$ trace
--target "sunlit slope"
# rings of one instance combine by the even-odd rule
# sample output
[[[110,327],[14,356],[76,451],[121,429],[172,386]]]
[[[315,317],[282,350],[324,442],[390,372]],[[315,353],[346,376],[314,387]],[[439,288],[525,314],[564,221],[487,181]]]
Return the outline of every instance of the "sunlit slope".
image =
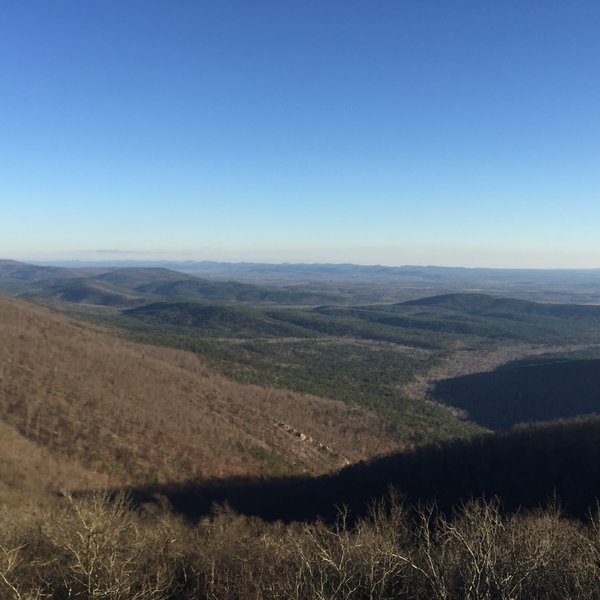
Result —
[[[233,383],[209,371],[191,353],[140,345],[117,338],[108,332],[15,299],[0,297],[0,419],[23,437],[57,456],[65,456],[88,468],[106,475],[111,481],[130,482],[181,480],[194,477],[293,472],[322,473],[366,456],[390,450],[395,444],[381,419],[364,410],[350,408],[340,402],[256,386]]]
[[[17,507],[22,510],[27,507],[33,507],[49,499],[57,491],[72,489],[96,489],[104,487],[110,481],[107,476],[92,469],[86,469],[76,460],[61,454],[57,454],[27,438],[9,424],[0,421],[0,447],[2,453],[0,463],[0,511],[6,508],[13,509]]]

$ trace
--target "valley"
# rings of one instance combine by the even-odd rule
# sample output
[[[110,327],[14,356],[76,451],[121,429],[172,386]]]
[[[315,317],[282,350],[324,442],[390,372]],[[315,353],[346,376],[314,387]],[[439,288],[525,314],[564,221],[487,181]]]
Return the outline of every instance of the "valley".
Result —
[[[555,527],[587,551],[576,560],[594,561],[593,537],[598,522],[587,520],[600,493],[598,476],[600,393],[600,305],[576,302],[583,292],[575,285],[573,295],[564,281],[543,293],[544,302],[532,301],[517,277],[515,296],[491,294],[489,272],[463,289],[453,289],[448,280],[431,296],[417,281],[372,285],[369,277],[345,268],[342,280],[305,267],[302,282],[267,268],[242,282],[207,279],[161,267],[48,267],[0,260],[0,438],[4,455],[0,469],[0,516],[4,524],[0,558],[0,589],[13,590],[13,597],[39,598],[69,581],[73,589],[85,590],[76,565],[67,558],[51,572],[48,551],[66,557],[92,526],[96,518],[118,527],[102,543],[108,570],[95,572],[100,586],[112,580],[116,563],[126,570],[120,575],[151,599],[149,589],[164,589],[160,598],[249,597],[230,581],[244,564],[267,570],[263,545],[291,544],[300,553],[286,559],[303,578],[301,598],[316,598],[314,571],[321,569],[327,585],[346,574],[366,589],[366,554],[330,573],[325,567],[323,552],[358,552],[358,544],[393,565],[395,598],[400,580],[410,581],[417,598],[446,598],[433,590],[435,569],[454,569],[441,554],[422,556],[430,529],[441,536],[429,549],[435,553],[461,541],[454,527],[496,522],[495,546],[507,543],[500,532],[515,527],[537,541],[525,559],[550,569],[539,552]],[[164,545],[165,587],[138,578],[143,569],[159,577],[150,539],[182,540]],[[244,574],[266,599],[265,586],[276,585],[255,572]],[[560,543],[547,546],[562,557],[565,578],[577,570],[565,562]],[[396,563],[400,543],[411,558]],[[592,580],[577,579],[577,587],[593,590]],[[128,546],[139,548],[145,558],[126,555]],[[385,529],[407,537],[385,541]],[[474,275],[452,273],[455,285]],[[560,515],[547,507],[552,500],[561,504]],[[528,590],[543,584],[526,576]],[[219,580],[207,578],[220,563]],[[200,530],[209,546],[194,540]],[[509,275],[497,272],[495,283]],[[485,535],[475,527],[468,535]],[[291,584],[283,575],[277,585]]]

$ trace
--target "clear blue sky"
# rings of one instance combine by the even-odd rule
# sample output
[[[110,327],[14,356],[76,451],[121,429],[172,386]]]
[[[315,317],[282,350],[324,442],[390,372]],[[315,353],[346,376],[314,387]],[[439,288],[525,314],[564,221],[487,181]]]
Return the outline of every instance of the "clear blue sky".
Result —
[[[460,0],[273,0],[203,1],[177,0],[6,0],[0,10],[0,257],[26,259],[74,259],[153,258],[530,267],[600,267],[600,3],[596,1]]]

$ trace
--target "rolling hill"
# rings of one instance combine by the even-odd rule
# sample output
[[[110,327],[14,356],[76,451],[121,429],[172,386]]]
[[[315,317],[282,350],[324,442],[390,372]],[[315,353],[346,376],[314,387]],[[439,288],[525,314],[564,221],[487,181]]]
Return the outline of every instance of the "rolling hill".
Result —
[[[553,399],[553,408],[545,415],[542,401],[535,412],[515,405],[489,404],[504,392],[511,394],[509,386],[498,385],[496,391],[477,405],[489,415],[485,419],[469,399],[479,388],[475,384],[490,378],[473,372],[489,369],[488,357],[495,354],[503,358],[496,365],[551,350],[597,346],[600,332],[600,306],[541,304],[523,300],[491,297],[481,294],[446,294],[403,303],[357,306],[324,305],[312,308],[281,308],[204,305],[196,303],[157,303],[124,311],[111,321],[149,342],[193,350],[221,372],[244,382],[263,383],[270,381],[280,387],[334,398],[373,409],[392,422],[399,435],[413,444],[469,434],[476,430],[456,416],[466,417],[484,427],[494,427],[493,418],[504,419],[505,423],[572,416],[595,412],[584,394],[568,407]],[[408,393],[419,380],[449,379],[452,367],[445,376],[441,366],[453,362],[463,367],[455,375],[470,374],[457,399],[434,390],[430,394],[422,388],[420,394]],[[555,386],[566,399],[565,387],[577,388],[577,384],[566,377],[563,387]],[[524,391],[512,396],[529,401]],[[443,410],[443,404],[459,411]]]
[[[197,303],[156,303],[128,310],[121,313],[126,317],[141,321],[150,326],[170,326],[179,330],[182,328],[192,334],[194,330],[198,330],[204,335],[243,338],[292,336],[299,337],[310,337],[314,335],[311,331],[296,325],[272,318],[263,312],[246,307],[221,305],[205,305]]]
[[[143,296],[131,291],[88,278],[74,278],[66,281],[62,280],[55,283],[47,283],[42,291],[20,294],[25,298],[44,301],[49,300],[86,305],[125,308],[144,304],[145,300]]]
[[[529,316],[544,317],[584,319],[588,318],[600,320],[600,306],[594,305],[566,304],[543,303],[511,298],[490,296],[485,294],[467,293],[451,293],[404,302],[396,306],[411,306],[446,309],[460,312],[471,315],[477,315],[500,318],[515,319]]]
[[[46,280],[67,279],[100,273],[107,269],[90,268],[83,269],[62,267],[34,265],[17,261],[1,259],[0,262],[0,280],[14,280],[32,283]]]
[[[2,260],[0,264],[0,291],[13,295],[20,295],[38,300],[55,300],[73,303],[115,307],[130,307],[160,301],[180,301],[296,305],[312,305],[340,300],[341,296],[330,292],[297,289],[293,286],[279,287],[269,287],[231,281],[213,281],[165,268],[148,267],[94,268],[89,267],[75,268],[31,265],[14,261]]]

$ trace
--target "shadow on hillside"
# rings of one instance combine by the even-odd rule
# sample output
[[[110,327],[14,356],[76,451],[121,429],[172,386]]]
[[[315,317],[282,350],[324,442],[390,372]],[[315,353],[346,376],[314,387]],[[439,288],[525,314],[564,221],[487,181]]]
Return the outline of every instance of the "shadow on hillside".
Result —
[[[436,401],[465,410],[470,420],[492,430],[506,430],[518,423],[567,418],[588,414],[600,414],[600,359],[564,360],[541,359],[520,361],[501,366],[493,371],[473,374],[444,380],[437,383],[432,394]]]
[[[452,507],[472,497],[501,497],[504,510],[513,511],[523,508],[534,508],[558,501],[567,515],[585,518],[600,492],[600,419],[596,418],[515,429],[509,433],[486,435],[436,446],[427,446],[408,453],[393,455],[366,463],[352,465],[337,473],[315,478],[292,477],[267,480],[237,478],[188,483],[180,485],[158,485],[125,489],[136,504],[168,501],[173,511],[193,520],[209,514],[216,504],[227,504],[238,513],[257,516],[267,520],[302,521],[320,518],[330,522],[337,517],[338,507],[347,506],[354,517],[364,515],[373,500],[384,497],[391,486],[397,488],[410,504],[435,502],[442,511],[450,511]]]

